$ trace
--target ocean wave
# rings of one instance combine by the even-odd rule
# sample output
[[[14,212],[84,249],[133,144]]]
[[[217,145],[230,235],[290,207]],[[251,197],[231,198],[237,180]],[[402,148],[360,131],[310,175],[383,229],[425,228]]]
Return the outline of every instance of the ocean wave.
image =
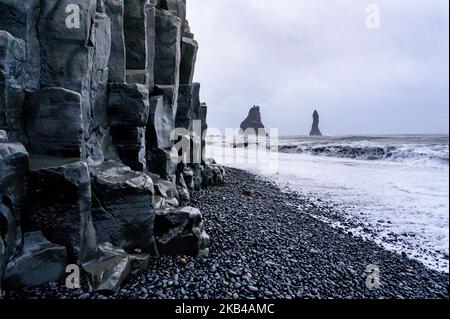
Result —
[[[380,160],[403,161],[407,160],[420,161],[433,161],[445,164],[449,164],[449,156],[448,145],[444,146],[440,145],[436,146],[415,146],[411,145],[395,146],[380,146],[368,145],[364,146],[358,145],[319,145],[290,144],[279,146],[279,152],[286,153],[293,153],[314,155],[365,160]]]

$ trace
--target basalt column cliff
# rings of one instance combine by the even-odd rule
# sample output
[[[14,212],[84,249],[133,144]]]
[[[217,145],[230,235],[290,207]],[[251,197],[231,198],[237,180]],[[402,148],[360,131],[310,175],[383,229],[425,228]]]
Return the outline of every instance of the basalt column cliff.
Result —
[[[196,256],[208,254],[209,236],[204,232],[201,212],[196,208],[179,206],[189,201],[190,191],[223,182],[223,169],[212,161],[203,161],[204,142],[203,133],[206,129],[206,105],[200,102],[200,84],[192,82],[198,46],[186,20],[186,0],[0,0],[0,290],[38,285],[63,278],[68,264],[78,264],[94,291],[117,291],[129,274],[145,270],[150,255],[189,255]],[[177,147],[184,141],[191,149]],[[170,133],[180,127],[176,136]]]

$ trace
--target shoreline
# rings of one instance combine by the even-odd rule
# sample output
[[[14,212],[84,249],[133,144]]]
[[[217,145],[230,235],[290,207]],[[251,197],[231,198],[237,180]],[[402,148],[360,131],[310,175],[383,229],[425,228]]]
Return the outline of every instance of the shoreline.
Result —
[[[449,278],[447,274],[426,268],[423,264],[385,249],[373,243],[331,226],[296,208],[300,206],[316,210],[326,210],[331,208],[321,207],[297,194],[286,193],[273,183],[248,172],[227,167],[225,186],[213,187],[192,194],[191,205],[200,209],[204,216],[206,232],[211,236],[210,256],[198,259],[178,257],[151,257],[149,271],[135,277],[117,294],[106,298],[117,299],[249,299],[257,298],[280,299],[340,299],[344,298],[371,299],[383,298],[406,299],[448,299]],[[53,283],[41,287],[8,293],[6,298],[17,299],[23,298],[56,299],[103,299],[107,297],[97,294],[90,294],[80,290],[68,290],[63,284]],[[368,290],[366,283],[368,277],[367,268],[371,264],[380,268],[380,288]]]

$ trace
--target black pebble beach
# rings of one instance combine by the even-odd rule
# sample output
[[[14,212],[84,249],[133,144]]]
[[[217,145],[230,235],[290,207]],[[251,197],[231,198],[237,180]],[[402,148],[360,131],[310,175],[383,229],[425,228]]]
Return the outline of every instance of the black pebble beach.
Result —
[[[68,290],[63,283],[48,284],[42,287],[7,293],[7,298],[94,299],[212,299],[265,298],[270,299],[365,298],[424,299],[449,298],[449,278],[447,274],[428,269],[420,263],[384,249],[369,241],[365,241],[341,230],[335,229],[313,217],[313,211],[307,213],[299,211],[296,207],[305,206],[323,210],[319,214],[326,214],[326,208],[313,205],[299,195],[282,192],[277,186],[254,175],[240,170],[228,168],[225,186],[208,188],[192,195],[192,206],[200,208],[204,215],[206,230],[211,238],[210,256],[197,259],[186,257],[153,257],[147,272],[130,280],[118,294],[110,296],[88,293],[84,290]],[[372,264],[380,267],[380,288],[368,289],[366,285],[367,276],[366,267]]]

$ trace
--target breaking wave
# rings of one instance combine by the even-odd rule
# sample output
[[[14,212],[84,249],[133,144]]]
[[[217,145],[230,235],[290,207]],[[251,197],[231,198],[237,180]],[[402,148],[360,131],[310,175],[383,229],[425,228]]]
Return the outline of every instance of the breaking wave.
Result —
[[[336,141],[319,141],[291,140],[286,143],[280,143],[278,152],[289,153],[306,154],[319,156],[323,156],[354,159],[361,160],[375,160],[408,161],[431,162],[449,165],[449,148],[448,144],[429,144],[425,143],[415,144],[402,144],[396,143],[389,145],[381,145],[370,139],[365,139],[365,141],[355,141],[350,138],[341,138],[338,144]]]

